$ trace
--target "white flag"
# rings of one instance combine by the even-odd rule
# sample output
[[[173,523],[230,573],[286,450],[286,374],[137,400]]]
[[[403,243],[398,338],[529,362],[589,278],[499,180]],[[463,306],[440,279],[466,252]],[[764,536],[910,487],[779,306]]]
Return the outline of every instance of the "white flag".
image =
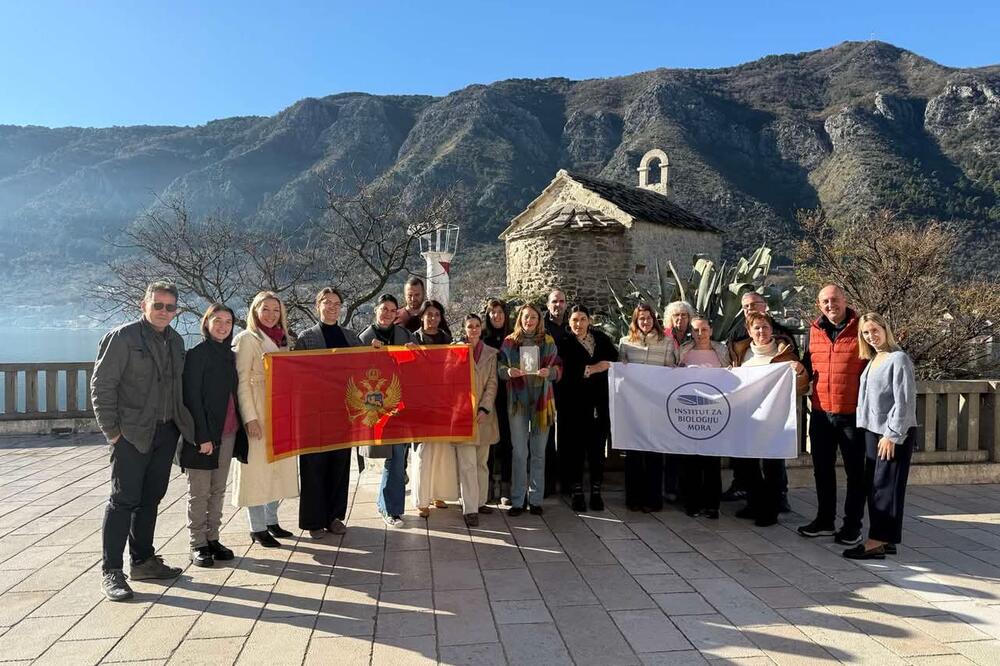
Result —
[[[613,363],[609,372],[609,393],[613,449],[752,458],[795,458],[797,454],[797,422],[794,369],[787,363],[729,369],[675,368],[629,363]]]

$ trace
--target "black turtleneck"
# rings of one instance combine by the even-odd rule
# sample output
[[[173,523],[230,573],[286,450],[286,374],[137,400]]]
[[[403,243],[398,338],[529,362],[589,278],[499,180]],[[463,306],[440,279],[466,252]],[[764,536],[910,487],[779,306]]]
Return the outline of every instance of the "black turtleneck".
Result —
[[[348,346],[346,338],[341,328],[336,324],[328,324],[321,321],[320,326],[324,339],[327,348],[339,348]]]

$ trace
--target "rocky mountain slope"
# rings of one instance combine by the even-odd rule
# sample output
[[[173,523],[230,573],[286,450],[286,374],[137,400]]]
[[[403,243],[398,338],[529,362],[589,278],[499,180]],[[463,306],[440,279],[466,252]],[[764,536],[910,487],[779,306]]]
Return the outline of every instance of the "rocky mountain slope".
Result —
[[[158,195],[180,195],[197,212],[223,212],[256,223],[294,227],[316,218],[324,179],[337,176],[402,177],[414,195],[460,182],[469,212],[465,238],[488,242],[563,168],[633,184],[640,155],[656,146],[669,152],[675,201],[728,230],[727,255],[768,240],[785,251],[798,232],[795,211],[821,205],[836,215],[888,207],[912,216],[948,220],[965,232],[969,270],[998,271],[990,257],[1000,246],[1000,66],[954,70],[883,42],[848,42],[822,51],[769,57],[736,67],[710,70],[656,70],[619,78],[579,81],[563,79],[513,80],[468,87],[441,98],[350,93],[300,101],[272,117],[227,118],[196,127],[48,128],[0,126],[0,258],[7,262],[94,260],[104,251],[102,237],[128,223]]]

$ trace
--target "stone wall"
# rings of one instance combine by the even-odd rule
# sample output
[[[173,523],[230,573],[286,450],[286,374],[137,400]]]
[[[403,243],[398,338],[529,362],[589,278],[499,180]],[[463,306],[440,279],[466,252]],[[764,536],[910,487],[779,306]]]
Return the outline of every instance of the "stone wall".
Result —
[[[532,295],[545,293],[554,286],[562,288],[571,304],[581,303],[593,309],[606,312],[610,311],[611,299],[605,278],[617,285],[623,283],[629,274],[631,248],[622,227],[604,231],[592,230],[585,231],[561,230],[509,239],[506,244],[507,266],[507,289],[509,294]]]
[[[633,227],[627,234],[631,243],[632,260],[629,269],[629,273],[637,284],[653,287],[655,280],[655,260],[659,261],[661,271],[667,271],[667,261],[671,261],[683,281],[689,276],[694,254],[708,254],[717,263],[721,257],[722,235],[713,233],[682,229],[635,220]],[[637,270],[637,266],[643,266],[644,270]]]

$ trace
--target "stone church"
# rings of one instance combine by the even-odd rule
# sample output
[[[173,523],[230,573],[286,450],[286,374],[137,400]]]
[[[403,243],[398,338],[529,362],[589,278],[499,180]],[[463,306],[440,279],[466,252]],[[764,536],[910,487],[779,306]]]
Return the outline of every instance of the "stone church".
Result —
[[[628,279],[650,287],[655,281],[655,260],[659,261],[661,271],[667,271],[667,260],[671,261],[682,278],[686,280],[694,254],[706,254],[718,260],[721,254],[722,230],[670,201],[669,161],[665,151],[650,150],[639,162],[637,187],[562,170],[558,171],[551,183],[509,225],[499,236],[505,242],[508,293],[534,297],[555,286],[562,287],[570,301],[608,312],[612,301],[605,278],[617,289],[625,286]]]

